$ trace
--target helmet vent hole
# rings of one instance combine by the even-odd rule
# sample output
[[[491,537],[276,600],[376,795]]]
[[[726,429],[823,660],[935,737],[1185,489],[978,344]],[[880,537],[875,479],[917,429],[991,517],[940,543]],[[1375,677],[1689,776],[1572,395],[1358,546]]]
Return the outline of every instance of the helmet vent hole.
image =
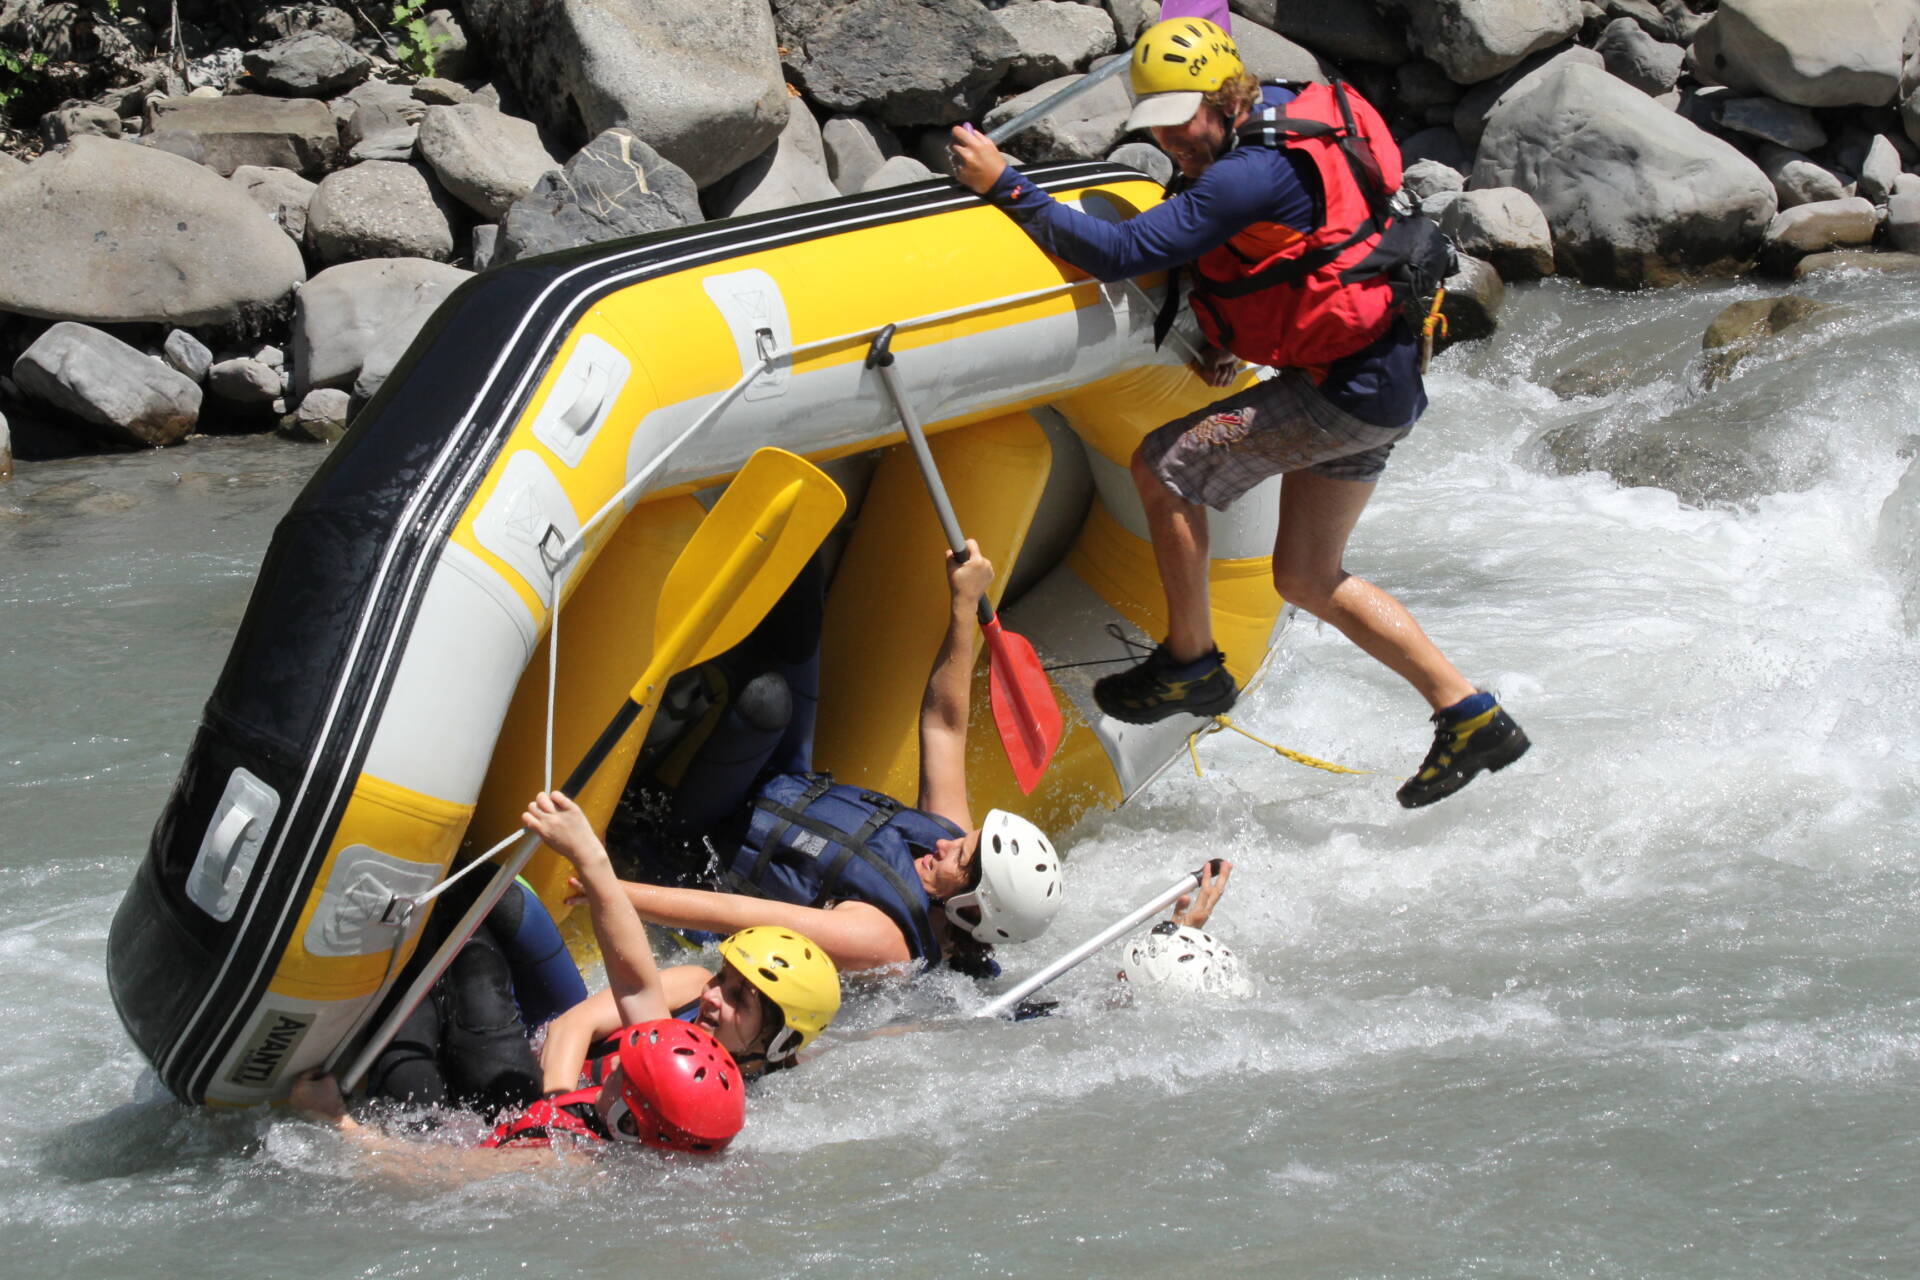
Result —
[[[694,1050],[685,1046],[679,1046],[672,1049],[675,1054],[681,1056],[694,1056]]]
[[[997,832],[992,841],[993,848],[996,853],[1000,852],[1002,848],[1002,839]]]
[[[780,976],[771,969],[763,966],[759,970],[760,974],[770,982],[777,982]]]
[[[703,1082],[707,1075],[707,1069],[704,1065],[696,1068],[693,1076],[694,1082]]]

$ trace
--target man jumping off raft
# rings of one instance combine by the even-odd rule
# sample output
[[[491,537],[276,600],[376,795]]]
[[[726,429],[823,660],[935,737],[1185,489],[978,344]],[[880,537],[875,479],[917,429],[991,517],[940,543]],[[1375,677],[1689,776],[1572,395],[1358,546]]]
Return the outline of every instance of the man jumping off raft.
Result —
[[[1209,343],[1196,367],[1213,386],[1231,385],[1240,359],[1278,372],[1149,434],[1131,459],[1168,604],[1169,634],[1142,663],[1094,685],[1100,710],[1128,723],[1150,723],[1178,713],[1213,715],[1231,708],[1239,692],[1213,641],[1208,603],[1208,505],[1223,510],[1262,479],[1284,473],[1272,579],[1283,597],[1327,622],[1415,687],[1434,709],[1435,741],[1420,769],[1397,792],[1403,807],[1428,806],[1465,786],[1478,772],[1506,767],[1528,750],[1528,738],[1491,695],[1468,683],[1393,596],[1341,567],[1347,541],[1392,450],[1426,408],[1418,344],[1387,271],[1378,270],[1386,200],[1399,181],[1399,154],[1377,112],[1343,84],[1300,91],[1260,84],[1246,72],[1231,37],[1211,22],[1184,17],[1154,25],[1132,51],[1130,129],[1148,128],[1181,170],[1164,203],[1126,222],[1109,223],[1064,207],[1010,166],[990,141],[967,126],[953,130],[952,145],[957,180],[1005,211],[1045,249],[1101,280],[1120,280],[1163,269],[1187,276],[1195,315]]]

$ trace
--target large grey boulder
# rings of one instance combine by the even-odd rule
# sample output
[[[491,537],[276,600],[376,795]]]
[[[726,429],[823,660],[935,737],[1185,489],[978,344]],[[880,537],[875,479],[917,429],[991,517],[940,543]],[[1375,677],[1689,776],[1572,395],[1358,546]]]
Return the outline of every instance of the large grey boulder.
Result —
[[[1901,158],[1891,138],[1886,135],[1876,135],[1869,145],[1858,169],[1859,193],[1874,202],[1884,204],[1891,193],[1894,183],[1901,174]]]
[[[336,441],[344,434],[350,418],[351,398],[347,392],[334,388],[316,388],[308,393],[299,403],[297,408],[282,421],[281,432],[286,435],[326,443]]]
[[[1799,205],[1779,212],[1766,227],[1761,250],[1761,262],[1770,271],[1785,275],[1799,259],[1809,254],[1829,250],[1864,246],[1872,243],[1879,225],[1879,214],[1872,201],[1856,196]]]
[[[333,114],[325,103],[309,99],[287,99],[250,95],[211,98],[149,98],[145,110],[144,143],[158,149],[170,151],[208,167],[225,177],[246,165],[288,168],[307,176],[319,176],[332,167],[339,153],[339,135]]]
[[[1902,57],[1920,14],[1910,0],[1722,0],[1713,18],[1696,37],[1693,59],[1702,72],[1735,89],[1757,89],[1783,101],[1811,107],[1856,105],[1880,106],[1894,101],[1899,88]]]
[[[1465,175],[1450,166],[1431,160],[1421,160],[1404,166],[1402,188],[1416,204],[1438,192],[1464,190]]]
[[[0,179],[4,179],[10,175],[24,169],[26,164],[7,152],[0,152]]]
[[[1762,146],[1757,157],[1761,169],[1775,187],[1780,210],[1818,201],[1835,200],[1849,194],[1845,180],[1839,175],[1800,152],[1777,146]]]
[[[450,10],[441,8],[428,11],[426,18],[427,37],[432,46],[433,69],[438,76],[450,81],[465,80],[480,70],[481,59],[474,53],[464,28]]]
[[[502,219],[513,203],[530,192],[544,174],[561,167],[542,145],[537,128],[532,122],[508,116],[478,103],[428,107],[419,126],[419,152],[447,191],[486,221]]]
[[[1609,23],[1593,47],[1604,57],[1606,69],[1612,74],[1655,98],[1674,88],[1681,72],[1686,51],[1679,45],[1661,41],[1650,35],[1641,23],[1630,17],[1620,17]]]
[[[419,165],[372,160],[328,175],[319,185],[308,207],[308,241],[319,260],[329,265],[367,258],[425,258],[444,262],[452,256],[454,241],[451,203]]]
[[[698,223],[703,220],[694,179],[631,133],[617,128],[599,136],[558,171],[547,173],[527,196],[515,203],[502,223],[495,264],[568,248],[640,235],[652,231]]]
[[[1233,36],[1247,70],[1264,83],[1275,82],[1290,84],[1325,83],[1331,79],[1330,68],[1311,50],[1289,38],[1249,20],[1234,23]]]
[[[212,363],[212,352],[191,334],[183,330],[176,329],[169,332],[163,344],[162,357],[169,366],[197,383],[204,380]]]
[[[1323,56],[1340,61],[1354,60],[1394,66],[1414,57],[1401,26],[1386,19],[1370,0],[1316,0],[1312,3],[1299,3],[1295,0],[1229,0],[1230,10]]]
[[[1490,116],[1472,177],[1474,187],[1515,186],[1533,195],[1551,225],[1559,271],[1587,282],[1630,287],[1665,283],[1691,275],[1735,271],[1751,259],[1778,204],[1771,182],[1746,156],[1601,70],[1573,63],[1555,68],[1525,93],[1503,99]]]
[[[1039,119],[1022,132],[1017,143],[1022,155],[1035,162],[1098,159],[1110,152],[1125,136],[1125,122],[1132,103],[1123,77],[1113,77]],[[982,125],[989,131],[1081,78],[1072,76],[1049,82],[999,104],[986,114]]]
[[[344,42],[351,42],[358,34],[352,14],[343,7],[311,3],[298,3],[262,8],[252,5],[246,7],[254,10],[249,26],[249,33],[253,41],[262,44],[270,44],[311,31],[322,32]]]
[[[1490,337],[1498,329],[1498,319],[1505,301],[1505,285],[1491,264],[1467,254],[1460,254],[1458,270],[1444,282],[1445,295],[1442,304],[1442,313],[1447,322],[1446,335],[1436,340],[1436,350],[1458,342]]]
[[[840,194],[828,173],[821,128],[802,98],[789,98],[789,121],[773,147],[752,161],[710,193],[709,208],[715,218],[743,215],[833,198]]]
[[[859,189],[862,192],[876,191],[923,181],[936,176],[933,171],[920,161],[910,156],[900,155],[889,159],[865,178]]]
[[[1896,251],[1903,253],[1920,253],[1920,192],[1908,193],[1896,193],[1889,199],[1885,226],[1889,245]]]
[[[1523,191],[1512,188],[1489,188],[1462,192],[1460,198],[1448,204],[1438,222],[1460,251],[1491,263],[1504,281],[1527,281],[1554,273],[1554,250],[1547,220],[1535,201]]]
[[[412,159],[417,149],[420,121],[424,112],[423,104],[409,97],[403,101],[377,99],[358,103],[341,123],[340,134],[350,162],[356,163],[372,159],[404,161]],[[336,104],[354,102],[349,98],[341,98]]]
[[[321,31],[309,31],[246,53],[243,62],[253,82],[270,93],[286,96],[320,98],[336,94],[367,79],[373,65],[366,56],[339,38]]]
[[[85,134],[114,138],[122,137],[125,128],[121,118],[111,110],[93,103],[70,102],[42,116],[40,124],[41,136],[49,146],[61,145],[72,137]]]
[[[978,115],[1020,51],[1002,25],[976,0],[774,0],[779,39],[788,73],[810,100],[827,110],[865,114],[893,126],[950,124]]]
[[[283,372],[253,357],[239,357],[212,364],[207,372],[206,391],[214,397],[245,408],[258,408],[270,405],[283,394],[285,388]]]
[[[1887,274],[1920,271],[1920,253],[1842,249],[1811,254],[1798,261],[1793,270],[1793,278],[1799,280],[1824,271],[1845,271]]]
[[[1781,102],[1762,96],[1720,98],[1714,117],[1722,131],[1738,133],[1795,151],[1810,152],[1827,144],[1827,132],[1810,109]]]
[[[281,313],[293,288],[307,276],[300,252],[246,194],[209,170],[172,155],[105,138],[83,136],[0,182],[0,310],[51,319],[248,327]]]
[[[1422,161],[1431,161],[1464,173],[1472,168],[1474,157],[1473,145],[1466,142],[1454,128],[1444,125],[1436,125],[1418,131],[1401,140],[1400,146],[1403,164],[1408,165]]]
[[[242,166],[234,171],[230,181],[264,212],[297,244],[304,244],[307,228],[307,211],[318,186],[289,169],[252,166]]]
[[[861,190],[865,182],[890,159],[902,154],[899,140],[891,131],[871,121],[856,116],[841,114],[828,119],[821,127],[823,149],[828,176],[841,194],[850,194]]]
[[[347,263],[319,272],[299,293],[292,327],[290,400],[299,402],[315,387],[351,388],[385,332],[408,317],[418,315],[422,322],[471,273],[442,263],[421,259],[383,259]]]
[[[531,116],[563,145],[576,145],[617,126],[645,140],[704,188],[733,171],[771,146],[788,118],[773,18],[767,0],[649,0],[643,4],[582,0],[466,0],[463,9],[469,38],[486,52]]]
[[[1462,166],[1470,169],[1473,157],[1471,149],[1479,147],[1487,120],[1497,105],[1504,100],[1527,93],[1547,76],[1563,66],[1577,64],[1604,70],[1604,58],[1598,51],[1575,45],[1537,53],[1499,78],[1474,86],[1463,95],[1455,106],[1452,118],[1453,128],[1469,151]]]
[[[107,442],[137,447],[169,445],[187,437],[197,421],[202,401],[201,387],[171,367],[98,330],[71,321],[53,324],[13,365],[13,379],[24,392],[58,408],[92,427],[96,435]]]
[[[1582,15],[1579,0],[1381,0],[1381,9],[1403,15],[1414,47],[1441,66],[1456,83],[1473,84],[1488,80],[1517,66],[1529,55],[1572,39],[1581,29]]]
[[[1117,41],[1113,24],[1103,10],[1069,0],[1028,0],[991,11],[1012,41],[1017,52],[1010,63],[1005,83],[1009,89],[1026,89],[1068,74],[1084,71],[1095,57],[1115,51]]]

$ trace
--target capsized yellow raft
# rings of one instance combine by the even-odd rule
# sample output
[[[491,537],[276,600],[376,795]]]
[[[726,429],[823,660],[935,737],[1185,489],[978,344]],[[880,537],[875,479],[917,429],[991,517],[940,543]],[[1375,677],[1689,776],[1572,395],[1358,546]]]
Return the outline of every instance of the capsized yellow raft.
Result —
[[[932,182],[516,263],[475,277],[448,299],[282,521],[182,773],[110,934],[109,979],[120,1017],[169,1088],[186,1101],[243,1105],[283,1097],[292,1077],[363,1038],[425,918],[393,909],[442,881],[459,856],[512,833],[526,799],[557,773],[579,760],[646,664],[661,581],[717,492],[759,445],[774,444],[821,464],[847,494],[849,518],[832,542],[815,763],[845,781],[893,794],[914,793],[916,706],[945,621],[944,541],[889,398],[865,359],[873,335],[894,324],[892,349],[965,529],[999,567],[994,602],[1056,672],[1068,733],[1038,791],[1022,798],[992,732],[976,732],[970,774],[976,806],[1015,808],[1056,831],[1139,790],[1180,750],[1193,720],[1125,727],[1096,712],[1085,661],[1123,657],[1105,631],[1116,621],[1142,639],[1163,635],[1162,594],[1126,463],[1144,433],[1220,394],[1187,372],[1180,341],[1156,352],[1150,336],[1162,279],[1099,285],[1045,254],[1002,214],[946,182]],[[1268,494],[1213,520],[1213,606],[1217,639],[1242,683],[1267,657],[1280,611],[1266,571],[1278,507]],[[1159,185],[1124,167],[1077,163],[1037,168],[1031,178],[1091,214],[1121,220],[1163,198]],[[639,750],[637,733],[620,743],[579,802],[604,828]],[[555,905],[564,876],[536,860],[529,879]],[[546,638],[559,612],[551,720]],[[982,678],[975,724],[989,724]]]

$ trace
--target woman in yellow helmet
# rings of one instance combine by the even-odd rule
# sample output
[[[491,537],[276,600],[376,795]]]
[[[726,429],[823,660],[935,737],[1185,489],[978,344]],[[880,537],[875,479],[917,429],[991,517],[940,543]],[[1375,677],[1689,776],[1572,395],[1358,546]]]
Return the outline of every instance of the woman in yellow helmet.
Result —
[[[749,1076],[794,1065],[795,1055],[825,1029],[839,1009],[841,996],[837,969],[826,951],[790,928],[763,925],[741,929],[721,941],[718,973],[697,965],[674,966],[658,973],[659,1012],[651,1016],[681,1018],[712,1032]],[[595,929],[604,949],[610,940],[601,923],[606,918],[620,952],[645,950],[645,965],[654,964],[641,921],[621,883],[614,879],[607,853],[582,812],[565,796],[555,791],[535,797],[522,822],[583,873],[576,879],[594,916]],[[614,985],[562,1013],[551,1025],[540,1057],[545,1090],[571,1089],[592,1046],[627,1024]]]

